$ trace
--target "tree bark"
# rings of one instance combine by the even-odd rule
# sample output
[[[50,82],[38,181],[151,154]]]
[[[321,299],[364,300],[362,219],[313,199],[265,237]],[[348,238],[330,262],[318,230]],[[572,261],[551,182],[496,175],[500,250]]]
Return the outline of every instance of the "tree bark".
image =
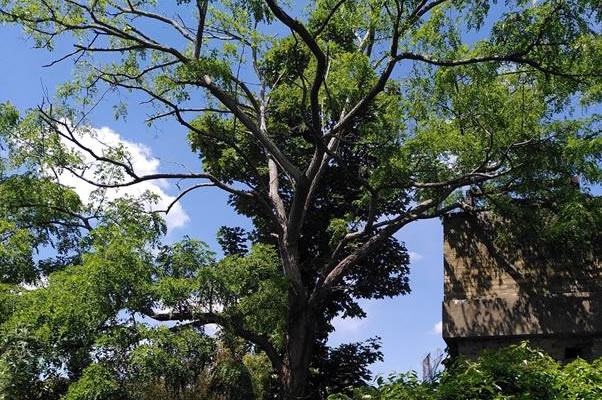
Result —
[[[280,371],[281,391],[281,396],[283,400],[299,400],[308,398],[307,387],[309,376],[309,369],[314,349],[315,331],[316,326],[315,311],[304,296],[299,294],[292,288],[289,292],[289,311],[285,355]]]

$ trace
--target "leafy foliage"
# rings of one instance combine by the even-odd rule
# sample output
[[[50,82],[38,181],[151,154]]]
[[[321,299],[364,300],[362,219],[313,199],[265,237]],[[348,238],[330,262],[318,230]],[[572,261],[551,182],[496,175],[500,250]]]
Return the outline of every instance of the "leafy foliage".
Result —
[[[340,394],[328,396],[328,400],[368,399],[381,400],[509,400],[529,399],[538,400],[587,400],[599,398],[602,394],[602,360],[597,360],[590,364],[580,358],[563,366],[538,350],[532,348],[526,342],[502,350],[486,352],[474,361],[460,359],[452,362],[441,374],[436,383],[422,383],[413,372],[391,377],[387,380],[380,379],[378,388],[358,388],[351,397]]]

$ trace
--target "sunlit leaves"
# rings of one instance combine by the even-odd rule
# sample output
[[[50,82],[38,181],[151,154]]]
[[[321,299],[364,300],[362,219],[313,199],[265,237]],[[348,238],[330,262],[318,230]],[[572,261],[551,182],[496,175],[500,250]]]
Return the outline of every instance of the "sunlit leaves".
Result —
[[[602,366],[599,359],[590,364],[580,359],[563,366],[556,362],[552,358],[525,343],[494,351],[484,352],[477,360],[458,360],[447,365],[445,370],[439,373],[435,382],[421,382],[414,372],[393,376],[387,380],[379,378],[377,388],[357,387],[353,398],[366,397],[379,400],[413,399],[422,400],[511,400],[525,398],[540,400],[554,399],[559,400],[592,400],[601,396]],[[328,400],[346,400],[351,398],[341,394],[329,396]]]
[[[217,291],[217,297],[221,296],[220,303],[229,306],[223,311],[237,319],[241,319],[247,327],[261,333],[274,336],[276,340],[281,340],[280,335],[284,327],[287,304],[285,293],[287,289],[288,283],[281,273],[280,260],[272,247],[259,245],[253,247],[247,256],[233,256],[225,258],[217,265],[216,274],[216,282],[223,288],[221,292]]]
[[[107,365],[99,364],[93,364],[86,368],[82,377],[76,382],[68,387],[69,389],[64,398],[70,400],[105,400],[125,395],[115,374]]]
[[[215,352],[215,344],[213,339],[203,335],[193,329],[186,328],[174,331],[163,326],[142,331],[141,339],[145,341],[131,353],[128,367],[132,372],[137,380],[146,383],[154,381],[158,383],[164,381],[166,386],[176,389],[184,388],[192,384],[202,371],[212,363]]]
[[[15,224],[0,220],[0,282],[5,283],[12,283],[31,282],[35,279],[37,274],[34,269],[33,257],[32,253],[34,241],[29,232],[23,229],[18,229]]]

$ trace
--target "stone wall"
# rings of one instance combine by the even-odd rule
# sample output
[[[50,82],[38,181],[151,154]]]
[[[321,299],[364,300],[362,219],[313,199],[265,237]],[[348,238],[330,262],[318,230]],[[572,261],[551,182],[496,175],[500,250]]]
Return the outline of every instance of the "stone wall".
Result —
[[[520,294],[545,295],[602,292],[602,266],[599,259],[585,265],[563,265],[551,254],[544,254],[533,246],[534,240],[523,244],[519,243],[510,250],[500,250],[495,244],[497,234],[495,221],[491,221],[486,214],[474,215],[466,213],[450,215],[444,219],[444,261],[445,281],[444,294],[446,298],[454,299],[510,296]]]
[[[540,349],[544,351],[557,361],[562,362],[570,361],[578,356],[584,359],[589,360],[602,356],[602,339],[598,336],[529,336],[515,336],[491,338],[459,338],[454,340],[450,349],[455,355],[460,354],[468,358],[475,359],[482,351],[487,350],[500,349],[508,346],[512,344],[517,344],[523,341],[528,341],[532,347]]]
[[[477,215],[462,213],[444,218],[444,271],[443,336],[451,349],[459,354],[475,355],[483,348],[500,347],[526,339],[561,359],[574,349],[578,350],[582,357],[602,356],[602,293],[602,265],[598,257],[586,264],[577,264],[564,261],[554,256],[553,251],[542,252],[536,245],[536,240],[521,240],[510,250],[501,248],[495,244],[499,223],[486,214]]]

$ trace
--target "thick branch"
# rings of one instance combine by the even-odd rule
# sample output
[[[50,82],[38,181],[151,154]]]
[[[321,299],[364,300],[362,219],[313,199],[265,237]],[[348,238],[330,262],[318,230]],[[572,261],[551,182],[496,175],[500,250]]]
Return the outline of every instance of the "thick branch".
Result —
[[[380,245],[388,238],[404,226],[413,221],[419,219],[427,211],[435,207],[439,204],[439,199],[433,198],[421,203],[409,212],[402,215],[393,220],[390,224],[375,234],[345,257],[324,274],[320,278],[312,296],[311,302],[319,302],[337,283],[350,268],[367,255],[374,249]]]
[[[191,321],[195,324],[201,326],[212,324],[216,324],[227,330],[231,331],[238,336],[256,345],[265,352],[272,363],[273,367],[279,369],[282,363],[282,359],[275,348],[265,336],[257,334],[246,329],[239,323],[233,321],[222,315],[210,312],[204,313],[176,312],[172,313],[146,313],[147,316],[157,321],[163,322],[176,321]]]
[[[200,56],[203,40],[203,35],[205,27],[205,21],[208,5],[208,0],[197,0],[196,3],[199,14],[199,18],[196,35],[195,43],[194,58],[198,59]]]
[[[211,78],[205,74],[200,81],[200,85],[208,89],[210,93],[235,114],[235,115],[262,145],[278,162],[287,173],[297,180],[301,177],[302,173],[295,165],[291,163],[282,151],[272,140],[265,131],[259,128],[238,106],[235,100],[220,88],[213,84]]]

